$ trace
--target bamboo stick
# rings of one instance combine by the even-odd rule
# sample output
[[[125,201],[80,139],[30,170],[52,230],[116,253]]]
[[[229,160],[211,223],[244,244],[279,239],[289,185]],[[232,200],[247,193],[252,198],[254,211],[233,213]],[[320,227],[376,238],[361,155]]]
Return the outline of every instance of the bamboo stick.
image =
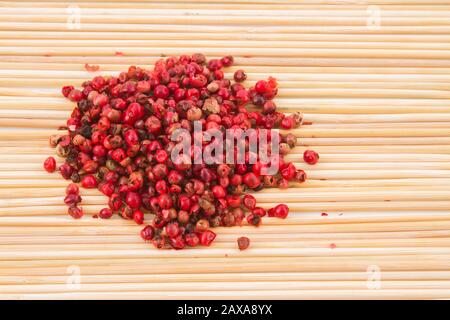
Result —
[[[247,249],[245,253],[245,257],[268,257],[272,258],[287,257],[301,257],[346,256],[350,257],[365,256],[390,256],[397,257],[403,255],[423,255],[424,259],[427,255],[434,256],[447,256],[447,261],[450,262],[448,258],[450,249],[442,247],[434,248],[338,248],[334,249],[328,248],[265,248],[259,249],[255,248]],[[174,256],[173,251],[167,250],[150,250],[146,248],[139,250],[127,249],[126,251],[122,250],[79,250],[25,251],[27,252],[18,251],[12,252],[0,250],[1,255],[0,260],[33,260],[35,259],[46,260],[71,258],[74,259],[86,259],[103,258],[107,259],[142,258],[150,258],[154,259]],[[237,248],[229,249],[222,249],[210,248],[206,250],[198,249],[182,250],[176,254],[176,259],[187,259],[198,258],[203,256],[211,259],[226,256],[229,260],[242,257],[243,255]]]
[[[205,16],[215,16],[220,15],[235,16],[248,16],[254,14],[258,16],[295,16],[299,17],[308,16],[330,16],[353,17],[367,17],[367,13],[364,5],[352,6],[340,4],[337,8],[329,5],[316,7],[312,6],[286,5],[282,7],[273,7],[269,11],[265,5],[262,9],[256,4],[250,10],[243,5],[231,7],[227,6],[222,9],[218,9],[219,5],[208,7],[182,7],[180,3],[167,8],[165,5],[160,4],[159,6],[153,6],[152,9],[147,8],[125,7],[118,8],[112,7],[99,8],[95,7],[87,7],[83,6],[83,14],[90,16],[97,16],[101,14],[114,17],[121,13],[131,15],[145,16],[149,14],[158,16],[163,15],[167,15],[169,9],[171,14],[178,16],[188,15]],[[427,6],[421,11],[411,9],[402,11],[397,8],[390,6],[383,8],[386,17],[424,17],[445,15],[450,8],[446,5],[437,7],[443,9],[438,11],[436,6]],[[50,6],[46,3],[42,3],[46,7],[21,7],[20,10],[9,4],[7,8],[3,8],[2,15],[47,15],[66,14],[66,7],[56,7]],[[410,8],[418,8],[413,6]]]
[[[407,130],[404,128],[384,128],[380,129],[376,128],[324,128],[308,126],[304,126],[300,129],[293,129],[289,131],[300,138],[349,138],[353,137],[357,138],[380,137],[446,137],[450,136],[450,129],[445,127],[429,128],[417,128],[413,131]],[[57,134],[58,130],[42,129],[30,130],[19,128],[12,128],[14,129],[0,130],[0,138],[6,139],[9,138],[22,139],[35,138],[47,138],[53,134]],[[285,133],[288,131],[282,130],[279,132]]]
[[[0,226],[0,231],[5,235],[42,235],[51,233],[56,236],[63,235],[90,235],[95,234],[104,235],[127,234],[139,231],[139,226],[129,224],[118,224],[111,221],[105,222],[92,219],[87,226],[84,220],[75,222],[71,221],[70,226],[66,223],[60,224],[55,223],[55,226],[43,226],[35,227],[29,226],[25,227],[9,226]],[[317,233],[323,233],[332,232],[337,233],[344,232],[378,232],[401,231],[419,231],[442,230],[448,229],[450,225],[450,221],[411,221],[405,222],[386,222],[357,224],[359,223],[337,224],[297,225],[289,226],[290,232]],[[272,225],[267,225],[262,230],[258,228],[244,226],[239,231],[249,234],[249,235],[262,232],[267,233],[280,233],[280,226]],[[216,231],[221,234],[233,234],[237,231],[232,228],[221,228]],[[83,226],[82,231],[78,226]],[[70,221],[68,215],[66,219]],[[64,220],[59,221],[64,222]]]
[[[414,201],[393,201],[347,202],[310,202],[290,203],[291,211],[298,212],[314,212],[318,214],[321,212],[336,213],[340,213],[344,212],[349,213],[355,211],[363,211],[369,208],[381,212],[394,212],[403,211],[416,212],[433,211],[437,212],[442,211],[447,212],[449,207],[450,201]],[[26,206],[16,207],[6,207],[0,208],[0,213],[5,216],[64,215],[66,215],[67,207],[63,205],[34,205],[31,207]],[[106,206],[106,198],[105,203],[93,205],[83,204],[83,210],[88,214],[97,214],[100,210]],[[279,203],[263,203],[259,206],[268,209]]]
[[[175,8],[192,9],[192,4],[168,1],[163,3],[152,3],[131,1],[131,3],[97,1],[90,2],[83,2],[83,7],[90,8],[97,8],[106,9],[110,8],[131,9],[137,8],[142,9],[156,9],[160,8],[171,9]],[[248,9],[271,10],[275,10],[280,8],[280,2],[256,1],[223,2],[209,2],[207,3],[198,1],[195,8],[202,9],[237,9],[241,10]],[[314,3],[306,2],[302,3],[290,2],[283,2],[283,9],[290,10],[318,10],[316,9],[324,10],[325,8],[331,10],[350,10],[365,9],[368,4],[345,2]],[[401,9],[410,11],[419,10],[423,10],[423,3],[427,4],[428,10],[437,11],[449,9],[449,6],[445,4],[437,4],[432,2],[414,3],[400,1],[396,3],[383,4],[383,10],[397,10]],[[15,8],[42,8],[49,5],[47,2],[7,2],[8,7]],[[66,8],[67,4],[51,1],[51,8]]]
[[[235,33],[232,39],[241,40],[264,40],[266,39],[274,41],[325,41],[358,42],[380,42],[384,43],[395,42],[415,42],[419,41],[423,43],[432,42],[449,42],[449,36],[444,34],[417,34],[413,35],[403,34],[335,34],[310,34],[306,33],[300,34],[264,33],[266,34],[254,33]],[[95,39],[110,40],[182,40],[186,39],[186,32],[175,32],[167,33],[155,31],[151,33],[141,33],[121,32],[109,30],[104,32],[76,31],[77,30],[45,31],[39,31],[38,33],[33,31],[0,31],[0,39],[67,39],[69,34],[71,39],[78,40],[82,39],[91,40]],[[229,40],[230,36],[227,32],[204,33],[190,31],[189,38],[193,40]],[[442,13],[445,16],[450,8],[448,5]],[[411,11],[405,11],[407,15],[412,15]],[[430,14],[435,15],[434,11]],[[383,10],[386,14],[388,11]],[[272,14],[272,11],[268,11]]]
[[[419,159],[417,161],[403,162],[387,162],[382,161],[378,162],[343,162],[323,163],[319,163],[313,167],[311,165],[301,162],[297,162],[297,160],[302,158],[302,155],[291,155],[291,157],[287,158],[287,161],[292,161],[296,168],[310,171],[315,173],[319,173],[323,170],[337,170],[335,171],[346,170],[372,170],[376,169],[383,170],[392,170],[396,169],[407,170],[414,170],[419,168],[425,171],[428,170],[450,170],[450,163],[446,161],[438,161],[424,162]],[[42,163],[49,154],[41,156],[42,161],[33,161],[31,164],[24,161],[12,162],[0,162],[0,171],[38,171],[42,170]]]
[[[0,45],[7,47],[12,47],[16,46],[25,47],[44,47],[48,48],[64,46],[77,48],[84,47],[94,48],[101,47],[110,47],[114,48],[121,47],[130,47],[155,48],[159,47],[166,48],[183,48],[187,46],[195,46],[199,48],[208,48],[220,46],[222,48],[239,48],[244,47],[255,50],[259,48],[267,48],[267,42],[259,40],[218,40],[213,44],[209,40],[178,40],[175,42],[172,40],[147,40],[144,42],[141,40],[105,40],[101,39],[89,40],[68,40],[64,39],[48,40],[27,40],[19,43],[14,40],[3,40],[0,37]],[[275,40],[271,42],[271,48],[323,48],[332,49],[336,48],[341,49],[407,49],[446,50],[450,49],[450,44],[443,42],[429,42],[425,45],[421,42],[360,42],[308,41],[296,42]],[[9,15],[5,15],[1,18],[9,17]],[[450,12],[446,12],[447,17]],[[305,20],[302,18],[295,18],[300,19]]]
[[[126,246],[128,250],[149,250],[149,246],[136,237],[135,241],[126,243],[100,243],[93,239],[92,243],[84,244],[80,243],[64,244],[42,245],[37,245],[31,242],[25,245],[23,244],[18,245],[14,244],[2,249],[2,252],[55,251],[60,251],[64,250],[69,251],[77,251],[81,250],[88,251],[92,250],[94,251],[103,249],[107,252],[111,250],[121,250]],[[351,248],[375,248],[381,250],[385,248],[411,248],[415,249],[449,247],[450,238],[444,238],[432,239],[422,238],[420,239],[371,239],[370,241],[364,240],[338,240],[334,242],[338,248]],[[331,241],[325,240],[279,241],[281,242],[271,241],[267,242],[258,240],[252,241],[251,248],[260,250],[271,249],[288,249],[293,247],[310,249],[315,248],[329,248]],[[236,239],[228,239],[230,240],[214,243],[214,249],[229,250],[237,250]],[[151,250],[157,250],[156,248]]]
[[[295,20],[289,24],[273,26],[262,25],[258,25],[258,31],[270,33],[314,33],[337,34],[347,33],[358,34],[448,34],[450,29],[448,25],[434,25],[424,24],[415,26],[412,21],[405,24],[385,26],[382,28],[372,30],[367,27],[365,18],[355,22],[351,25],[332,25],[328,26],[314,25],[295,25]],[[139,24],[139,28],[140,32],[152,32],[156,27],[159,32],[182,32],[189,33],[191,29],[189,23],[196,23],[196,32],[209,33],[219,32],[232,34],[237,33],[248,33],[252,31],[254,27],[250,25],[240,24],[247,20],[233,22],[230,18],[225,22],[230,25],[223,25],[217,24],[217,20],[207,19],[191,19],[192,17],[186,18],[178,24],[171,25],[172,17],[168,19],[163,19],[155,24]],[[52,23],[44,22],[28,22],[28,20],[13,22],[8,22],[0,23],[0,30],[29,31],[35,30],[44,31],[63,31],[67,29],[66,18],[64,21]],[[130,23],[111,24],[103,23],[94,23],[83,23],[83,30],[88,31],[103,31],[136,32],[136,24]],[[213,26],[203,24],[210,21],[216,25]]]
[[[295,290],[315,291],[316,290],[367,290],[368,287],[367,280],[363,281],[330,281],[324,282],[296,281],[286,282],[282,281],[262,282],[238,282],[234,281],[221,283],[219,287],[216,282],[178,283],[145,283],[95,284],[81,283],[79,290],[75,290],[66,284],[28,285],[3,285],[0,290],[1,294],[22,293],[20,294],[64,293],[77,291],[86,292],[116,292],[123,291],[132,292],[137,291],[160,292],[176,291],[185,292],[183,291],[191,292],[193,287],[200,291],[206,291],[225,292],[241,290],[243,291],[250,290],[257,292],[267,290],[282,290],[283,288],[288,291]],[[428,290],[431,289],[446,290],[450,291],[450,281],[382,281],[383,290],[420,289]]]
[[[248,258],[242,257],[238,259],[220,258],[209,259],[201,258],[192,259],[189,264],[180,264],[178,259],[119,259],[106,261],[101,259],[92,260],[88,259],[80,260],[48,260],[1,262],[4,266],[6,262],[10,267],[0,268],[2,275],[23,275],[24,271],[29,275],[67,275],[67,268],[74,265],[80,267],[83,275],[98,274],[139,274],[146,273],[169,274],[181,273],[190,274],[201,273],[205,274],[214,273],[238,273],[243,271],[250,272],[334,272],[367,270],[368,266],[377,265],[382,271],[448,271],[448,258],[428,255],[429,256],[400,256],[396,257],[388,256],[347,257],[343,256],[321,257],[281,258]]]
[[[404,58],[405,56],[411,59],[450,59],[450,50],[435,50],[419,49],[413,50],[391,49],[331,49],[309,48],[266,48],[258,50],[243,48],[227,48],[225,53],[239,57],[251,55],[257,57],[281,57],[334,58]],[[66,47],[31,47],[24,51],[20,47],[14,46],[4,46],[0,48],[0,55],[24,55],[29,56],[40,55],[63,56],[70,56],[86,54],[86,50],[82,48]],[[162,51],[165,55],[179,55],[188,52],[195,52],[196,48],[192,47],[185,47],[182,49],[168,47],[152,48],[130,47],[117,47],[116,51],[126,50],[127,56],[159,55]],[[89,56],[114,56],[114,50],[104,47],[89,51]],[[223,54],[224,48],[201,48],[206,55],[218,55]],[[2,23],[0,23],[0,28],[2,27]],[[450,25],[448,31],[450,33]]]
[[[403,240],[409,244],[409,240],[420,239],[430,239],[449,238],[450,234],[450,230],[416,231],[395,231],[378,233],[370,232],[365,233],[361,232],[344,233],[300,234],[287,234],[283,228],[280,233],[266,234],[252,234],[252,242],[259,243],[275,243],[279,242],[283,243],[287,242],[296,241],[306,243],[312,243],[312,241],[328,241],[328,245],[336,241],[339,245],[343,241],[348,241],[356,244],[362,241],[392,241],[392,243]],[[58,238],[60,244],[90,244],[94,243],[103,244],[108,243],[125,245],[129,243],[137,243],[142,244],[138,234],[117,235],[89,235],[65,236],[63,235]],[[26,237],[18,235],[7,235],[0,238],[0,242],[3,246],[7,245],[46,244],[51,243],[53,238],[47,235],[38,235],[31,237]],[[238,227],[235,234],[221,234],[214,243],[219,246],[225,243],[236,243],[236,239],[238,235],[246,235]]]
[[[396,82],[436,82],[445,83],[450,79],[450,74],[436,73],[431,72],[414,74],[407,73],[403,74],[381,73],[373,73],[367,72],[363,74],[358,73],[354,74],[345,72],[332,73],[338,71],[333,69],[333,72],[313,73],[298,72],[294,74],[282,71],[270,73],[272,76],[276,76],[281,82],[286,81],[324,82],[331,81],[340,81],[344,82],[348,81],[359,82],[378,82],[385,83],[389,81]],[[34,84],[39,84],[36,81],[42,78],[59,79],[66,78],[73,81],[78,80],[81,82],[88,76],[93,74],[84,70],[84,62],[80,61],[80,63],[76,69],[72,70],[48,70],[43,68],[37,69],[4,69],[0,70],[0,76],[7,78],[27,78],[23,81],[34,79]],[[248,83],[253,83],[268,73],[258,70],[254,72],[249,72],[248,78]],[[109,72],[116,75],[128,66],[119,66]],[[225,76],[229,77],[233,77],[233,71],[229,72],[226,69]],[[246,65],[233,68],[230,70],[235,70],[241,68],[246,68]],[[148,62],[142,66],[148,68]],[[25,59],[30,59],[30,57],[22,57]],[[340,68],[345,70],[348,68]],[[43,67],[47,66],[44,63]],[[413,102],[412,99],[409,103]]]
[[[240,291],[229,291],[225,292],[207,291],[193,291],[164,293],[139,291],[129,292],[125,291],[121,292],[107,292],[87,293],[79,292],[48,294],[0,294],[1,299],[44,299],[48,300],[61,299],[98,299],[102,298],[123,300],[124,299],[131,299],[135,300],[150,299],[158,300],[167,299],[181,300],[192,299],[204,299],[208,300],[219,299],[227,300],[244,299],[303,299],[336,299],[337,296],[340,300],[381,299],[409,299],[441,299],[446,297],[450,294],[450,290],[444,289],[420,290],[422,289],[408,290],[365,290],[296,290],[286,291],[282,290]]]
[[[431,148],[427,148],[423,153],[378,153],[376,149],[372,150],[372,154],[361,153],[366,151],[362,148],[354,151],[359,151],[360,153],[345,153],[341,154],[335,153],[328,153],[320,152],[320,164],[325,164],[329,165],[339,163],[349,163],[349,167],[356,168],[352,166],[352,163],[359,163],[384,162],[387,168],[391,162],[392,163],[405,161],[407,163],[421,162],[425,163],[426,161],[430,162],[445,163],[450,159],[450,155],[443,153],[429,153]],[[6,151],[11,153],[4,154],[0,160],[0,163],[27,163],[31,165],[37,163],[41,163],[49,154],[53,154],[54,150],[49,147],[36,148],[29,150],[23,150],[15,148],[0,147],[0,151]],[[305,147],[295,147],[285,157],[286,161],[292,161],[297,162],[303,158],[303,152],[308,149]],[[316,170],[321,166],[309,167]],[[335,148],[334,152],[342,150]],[[427,168],[426,165],[421,165],[422,168]],[[313,149],[318,151],[318,147]]]
[[[420,290],[422,289],[408,290],[365,290],[294,290],[286,291],[282,290],[238,291],[216,292],[218,291],[208,291],[164,292],[127,291],[119,292],[100,292],[94,293],[72,292],[68,293],[8,294],[0,294],[1,299],[47,299],[45,300],[68,299],[116,299],[120,300],[127,299],[139,300],[148,299],[156,300],[171,299],[175,300],[198,299],[204,299],[208,300],[219,299],[225,300],[246,299],[250,298],[255,300],[268,299],[305,299],[309,300],[324,299],[336,299],[337,297],[341,300],[382,299],[410,299],[441,299],[446,297],[450,294],[450,290],[444,289]]]
[[[167,274],[157,275],[153,274],[131,275],[83,275],[83,283],[106,283],[104,282],[117,283],[156,282],[160,281],[169,282],[205,282],[209,281],[224,282],[232,280],[235,281],[246,281],[250,282],[255,281],[311,281],[315,280],[328,281],[367,281],[367,273],[363,272],[339,272],[319,273],[312,272],[308,273],[268,273],[264,274],[252,273],[243,273],[241,278],[236,279],[235,275],[226,273],[214,274],[190,274],[186,275],[182,274],[176,275]],[[383,280],[409,280],[413,281],[426,280],[435,280],[448,279],[450,276],[447,272],[383,272],[382,277]],[[0,283],[5,284],[43,284],[47,283],[54,284],[66,284],[67,280],[67,276],[27,276],[5,277],[0,276]]]
[[[237,65],[264,66],[287,66],[324,67],[370,67],[370,68],[391,66],[397,68],[416,68],[420,67],[425,68],[434,68],[441,67],[446,68],[450,67],[450,60],[411,59],[393,59],[361,58],[336,58],[332,59],[326,58],[315,58],[267,57],[237,57]],[[86,63],[94,64],[113,63],[119,61],[123,63],[124,59],[123,56],[117,56],[116,51],[112,51],[113,57],[107,56],[106,57],[94,56],[88,58],[73,56],[69,57],[63,56],[52,56],[48,54],[40,56],[20,56],[14,55],[4,56],[0,56],[0,60],[7,62],[42,62],[47,63],[51,61],[60,63],[65,62],[73,63],[77,61],[83,65]],[[138,57],[127,56],[126,60],[127,64],[147,65],[152,63],[161,58],[161,55],[155,56],[147,56]],[[216,58],[221,58],[218,56],[213,56],[209,55],[209,59]]]
[[[329,194],[335,196],[348,193],[351,196],[368,193],[379,194],[385,194],[394,191],[399,190],[398,186],[387,186],[383,185],[371,186],[350,186],[338,189],[334,186],[325,186],[318,188],[302,188],[303,184],[299,184],[300,189],[295,188],[286,190],[280,190],[276,188],[269,188],[260,191],[254,194],[267,200],[271,200],[278,195],[281,201],[285,200],[299,193],[298,197],[303,201],[303,199],[308,199],[309,195],[313,196],[323,194]],[[63,196],[61,192],[63,188],[55,188],[49,187],[44,189],[40,188],[13,188],[9,190],[0,190],[0,199],[18,199],[26,197],[38,197],[42,198]],[[427,185],[405,186],[401,188],[402,191],[415,192],[423,191],[434,192],[444,191],[448,190],[448,185],[434,184],[432,185]],[[81,195],[87,199],[93,198],[97,199],[101,193],[96,189],[82,189]]]

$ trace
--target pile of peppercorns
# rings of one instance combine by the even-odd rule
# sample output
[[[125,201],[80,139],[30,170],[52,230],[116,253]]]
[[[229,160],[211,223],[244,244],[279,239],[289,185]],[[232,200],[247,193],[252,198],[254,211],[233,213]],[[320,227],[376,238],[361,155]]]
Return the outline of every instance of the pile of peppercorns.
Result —
[[[68,206],[68,214],[77,219],[84,215],[79,205],[81,198],[79,194],[78,181],[85,188],[96,188],[109,198],[108,207],[101,210],[97,216],[106,220],[116,213],[125,219],[132,219],[138,224],[144,224],[144,213],[150,212],[155,216],[141,232],[142,239],[152,242],[156,248],[172,247],[179,250],[187,246],[210,245],[217,235],[209,229],[216,227],[242,225],[243,221],[255,226],[260,225],[262,216],[286,218],[290,209],[283,203],[268,210],[257,206],[255,197],[244,193],[251,190],[257,191],[267,187],[287,188],[290,181],[305,182],[306,172],[295,168],[294,163],[283,162],[283,156],[296,145],[296,137],[292,134],[270,133],[279,135],[279,153],[269,155],[279,163],[279,172],[275,175],[262,175],[261,170],[267,165],[260,161],[250,164],[249,144],[246,140],[245,164],[197,164],[186,161],[177,162],[171,160],[170,155],[176,143],[170,139],[174,130],[182,128],[193,134],[193,121],[201,121],[202,130],[251,129],[294,128],[302,123],[302,115],[298,112],[288,116],[276,111],[276,105],[272,100],[277,94],[277,82],[273,77],[257,81],[254,87],[246,88],[242,83],[246,78],[245,71],[239,70],[234,73],[234,82],[224,78],[223,68],[233,65],[233,57],[228,56],[207,61],[203,53],[190,56],[171,57],[157,61],[152,71],[133,66],[116,77],[97,76],[83,83],[81,91],[69,85],[62,88],[62,94],[77,104],[67,122],[68,134],[51,136],[50,144],[65,161],[58,169],[62,177],[73,182],[67,187],[64,201]],[[309,149],[304,155],[305,161],[312,164],[317,162],[319,155]],[[50,156],[43,164],[48,173],[56,170],[56,160]],[[260,107],[262,111],[250,111],[245,107],[250,104]],[[203,142],[202,149],[209,144]]]

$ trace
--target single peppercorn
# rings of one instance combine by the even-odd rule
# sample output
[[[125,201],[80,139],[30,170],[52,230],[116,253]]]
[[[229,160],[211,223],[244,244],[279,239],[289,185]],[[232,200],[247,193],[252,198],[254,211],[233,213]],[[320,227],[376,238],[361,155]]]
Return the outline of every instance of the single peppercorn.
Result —
[[[101,209],[99,213],[99,217],[102,219],[107,219],[111,218],[113,213],[111,209],[107,208],[102,208],[104,209]]]
[[[66,195],[73,194],[78,195],[79,193],[79,189],[78,185],[74,183],[71,183],[67,185],[66,190]]]
[[[52,157],[48,157],[44,162],[43,166],[46,171],[50,173],[54,172],[56,169],[56,160]]]
[[[250,210],[253,210],[255,208],[256,204],[256,200],[254,196],[250,195],[245,195],[243,199],[243,203],[246,208]]]
[[[70,206],[68,209],[68,213],[72,218],[76,219],[80,219],[84,214],[81,208],[74,206]]]
[[[250,243],[250,239],[246,237],[239,237],[237,240],[237,242],[239,250],[245,250],[249,247]]]
[[[243,70],[239,69],[240,70],[235,71],[234,76],[233,76],[235,81],[238,82],[242,82],[246,80],[247,76],[245,72]]]
[[[309,164],[312,165],[316,164],[319,160],[319,154],[312,150],[305,150],[303,156],[304,161]]]
[[[140,233],[141,237],[146,241],[149,241],[153,239],[155,232],[153,227],[149,225],[148,225],[142,229]]]

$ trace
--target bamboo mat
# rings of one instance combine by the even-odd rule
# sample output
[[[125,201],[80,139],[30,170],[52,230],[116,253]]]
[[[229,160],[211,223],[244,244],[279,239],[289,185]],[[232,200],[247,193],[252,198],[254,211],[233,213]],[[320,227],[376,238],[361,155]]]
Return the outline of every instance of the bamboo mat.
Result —
[[[408,0],[341,1],[323,0],[289,1],[251,0],[229,1],[204,0],[193,3],[173,1],[107,1],[38,2],[0,2],[0,299],[81,298],[153,298],[362,299],[398,298],[431,299],[450,298],[450,0]],[[66,183],[56,174],[50,175],[42,170],[42,161],[55,151],[48,147],[47,137],[65,122],[74,105],[60,96],[60,86],[70,84],[77,85],[94,75],[84,70],[84,64],[98,64],[102,74],[115,74],[133,64],[149,67],[162,55],[190,54],[203,51],[209,58],[230,54],[235,56],[236,66],[229,69],[228,76],[239,67],[248,71],[249,83],[271,75],[278,79],[281,87],[277,103],[284,112],[302,111],[310,124],[294,131],[300,137],[298,145],[288,157],[308,173],[309,181],[286,190],[265,190],[255,195],[265,208],[282,201],[290,204],[291,212],[287,220],[265,219],[261,228],[238,227],[217,229],[218,237],[213,247],[179,251],[158,251],[138,238],[140,227],[119,218],[103,222],[90,216],[106,205],[106,199],[97,192],[82,190],[86,218],[76,221],[67,216],[62,197]],[[300,160],[306,147],[318,151],[321,156],[319,164],[310,167]],[[237,236],[250,236],[252,247],[242,253],[236,249]]]

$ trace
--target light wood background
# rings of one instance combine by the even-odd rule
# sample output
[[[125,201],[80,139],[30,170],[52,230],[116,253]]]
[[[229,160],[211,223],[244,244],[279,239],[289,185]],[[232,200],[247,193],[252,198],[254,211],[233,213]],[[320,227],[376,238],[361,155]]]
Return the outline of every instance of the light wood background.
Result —
[[[360,298],[450,298],[450,0],[298,1],[244,0],[240,1],[126,1],[104,1],[40,2],[0,1],[0,298],[16,299],[63,298],[273,298],[345,299]],[[65,122],[74,105],[60,96],[60,86],[70,84],[77,85],[94,75],[83,68],[85,63],[100,65],[102,74],[115,74],[133,64],[149,67],[162,55],[189,54],[202,51],[211,58],[228,54],[235,55],[236,66],[229,69],[228,76],[239,67],[248,71],[250,82],[272,75],[279,79],[281,90],[276,102],[284,112],[302,111],[311,124],[294,131],[300,137],[298,147],[287,157],[307,171],[310,179],[304,184],[285,190],[265,190],[255,195],[266,208],[281,201],[289,203],[292,212],[287,220],[265,219],[261,228],[238,227],[217,229],[218,239],[211,248],[178,251],[158,251],[138,238],[140,227],[119,218],[107,222],[92,218],[107,202],[98,192],[82,190],[86,218],[76,221],[67,216],[62,196],[66,182],[57,174],[50,175],[42,170],[42,161],[55,151],[48,147],[47,137]],[[301,154],[308,147],[321,153],[320,163],[315,166],[304,165]],[[251,237],[251,248],[244,252],[237,251],[236,238],[242,235]],[[76,4],[81,11],[81,29],[69,30],[66,21],[76,22]]]

